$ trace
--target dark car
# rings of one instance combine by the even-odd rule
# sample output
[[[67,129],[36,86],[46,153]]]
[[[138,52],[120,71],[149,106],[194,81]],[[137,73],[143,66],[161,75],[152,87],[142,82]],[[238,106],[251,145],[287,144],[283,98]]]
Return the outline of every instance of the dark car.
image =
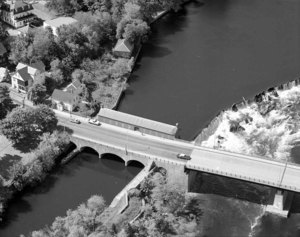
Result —
[[[71,118],[70,121],[70,122],[78,124],[82,123],[79,121],[81,120],[79,120],[75,118]]]
[[[34,18],[29,24],[29,26],[33,28],[42,26],[43,24],[43,20],[39,18]]]
[[[177,158],[186,160],[190,160],[191,158],[191,157],[183,153],[179,153],[178,155],[177,153]]]

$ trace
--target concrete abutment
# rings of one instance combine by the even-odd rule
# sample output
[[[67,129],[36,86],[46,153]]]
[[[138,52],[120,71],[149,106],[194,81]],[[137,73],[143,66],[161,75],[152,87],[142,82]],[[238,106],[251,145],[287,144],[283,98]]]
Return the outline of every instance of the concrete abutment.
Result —
[[[267,212],[278,215],[284,217],[288,217],[290,208],[293,200],[293,197],[294,193],[290,191],[282,190],[278,189],[274,196],[274,200],[272,205],[267,205],[266,209],[266,213]]]

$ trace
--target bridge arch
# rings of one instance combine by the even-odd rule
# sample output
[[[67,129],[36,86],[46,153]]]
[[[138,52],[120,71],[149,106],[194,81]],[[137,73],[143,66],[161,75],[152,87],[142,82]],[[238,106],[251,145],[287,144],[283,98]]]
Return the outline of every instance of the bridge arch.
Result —
[[[127,162],[126,159],[125,159],[121,156],[120,155],[108,152],[107,153],[103,153],[99,156],[100,158],[101,159],[112,160],[121,162],[125,164],[125,166]]]
[[[86,152],[94,154],[98,156],[99,158],[99,152],[94,148],[90,146],[83,146],[79,148],[80,152]]]
[[[143,161],[135,160],[128,160],[126,165],[129,166],[127,165],[133,166],[142,167],[142,168],[146,166],[147,165],[142,162]]]

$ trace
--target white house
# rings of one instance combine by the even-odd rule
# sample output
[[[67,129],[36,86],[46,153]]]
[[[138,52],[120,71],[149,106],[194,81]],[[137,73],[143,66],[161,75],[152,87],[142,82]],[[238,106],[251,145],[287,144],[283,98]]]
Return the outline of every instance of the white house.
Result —
[[[19,91],[26,93],[28,92],[28,90],[33,83],[33,82],[40,73],[44,72],[43,67],[39,64],[43,64],[41,62],[40,63],[36,63],[35,67],[32,63],[30,66],[22,63],[19,63],[16,68],[16,72],[12,77],[12,88],[13,88]],[[41,66],[39,69],[38,66]]]
[[[52,103],[56,105],[57,109],[61,111],[66,110],[71,112],[72,110],[73,112],[74,104],[77,102],[78,98],[77,96],[71,93],[64,91],[56,89],[55,89],[52,94],[51,99],[52,99]]]
[[[77,20],[71,17],[60,17],[50,20],[48,20],[43,23],[43,26],[44,28],[49,27],[52,29],[54,35],[57,36],[58,36],[58,28],[64,25],[69,25],[77,22]]]
[[[5,1],[1,8],[1,20],[14,27],[15,28],[19,28],[24,26],[34,19],[36,17],[33,13],[33,8],[32,4],[27,3],[21,0],[8,0],[6,1]]]

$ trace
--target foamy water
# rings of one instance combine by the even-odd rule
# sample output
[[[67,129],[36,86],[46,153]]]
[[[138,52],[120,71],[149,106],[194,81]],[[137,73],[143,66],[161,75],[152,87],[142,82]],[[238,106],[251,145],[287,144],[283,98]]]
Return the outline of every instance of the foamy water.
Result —
[[[222,149],[230,151],[252,155],[257,155],[264,156],[284,161],[292,161],[290,157],[291,150],[296,142],[300,140],[299,122],[300,118],[299,110],[300,106],[300,87],[296,86],[292,88],[284,91],[270,92],[265,94],[261,103],[253,103],[240,109],[236,112],[228,109],[222,116],[222,121],[215,132],[205,141],[203,141],[201,145],[218,149]],[[230,128],[235,126],[240,127],[240,131],[230,132]]]

